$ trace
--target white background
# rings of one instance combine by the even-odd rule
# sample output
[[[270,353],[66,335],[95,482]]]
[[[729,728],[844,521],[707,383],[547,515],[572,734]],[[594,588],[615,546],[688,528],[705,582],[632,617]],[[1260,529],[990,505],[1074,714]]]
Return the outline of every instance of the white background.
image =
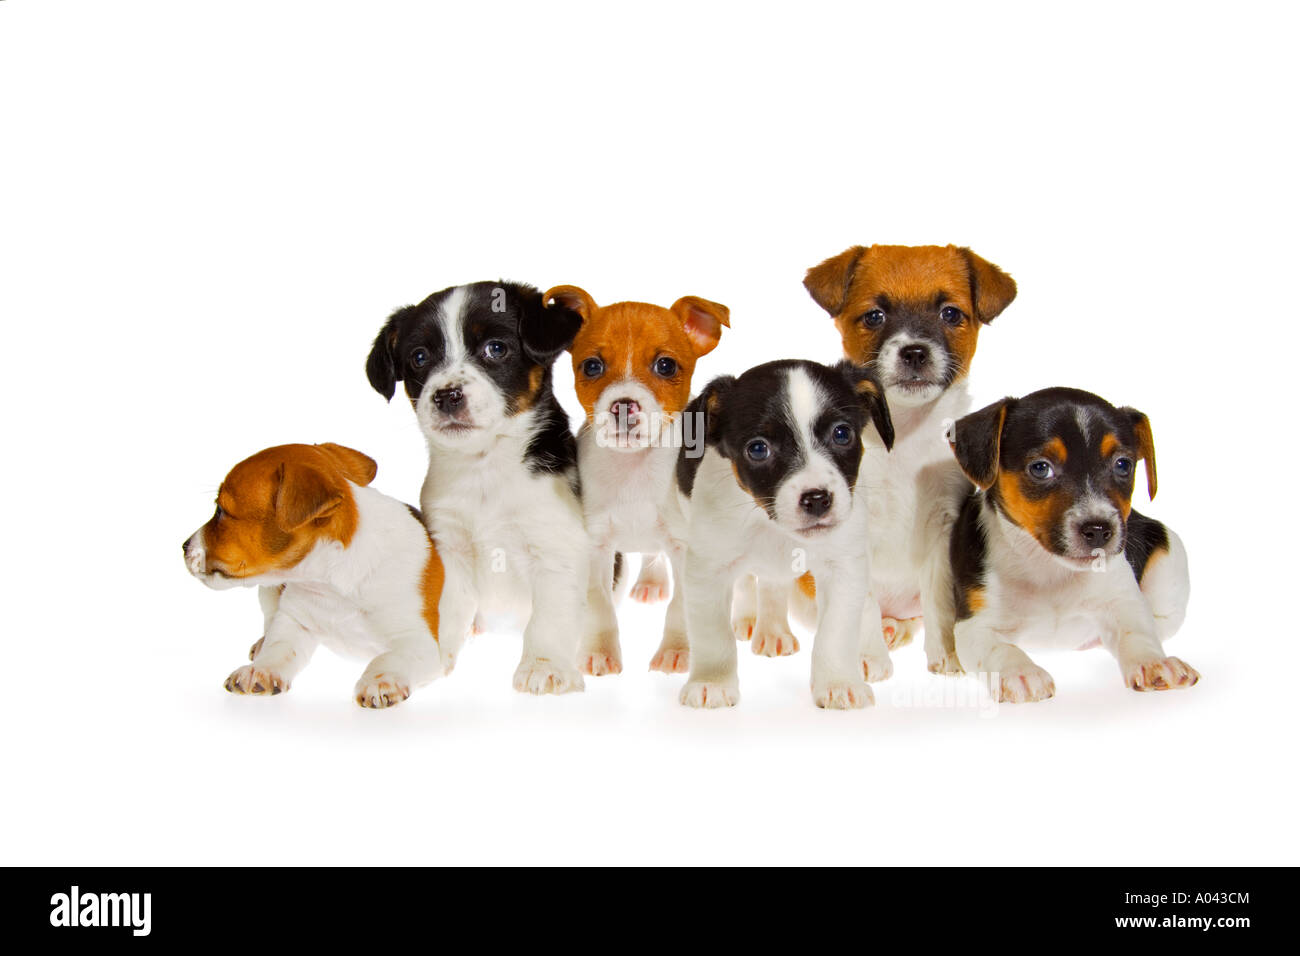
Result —
[[[1295,25],[1284,4],[659,4],[623,9],[603,4],[10,3],[0,5],[0,292],[6,449],[2,485],[5,670],[0,855],[8,863],[1063,863],[1296,863],[1293,371],[1296,352]],[[924,705],[951,682],[926,674],[919,646],[902,651],[872,710],[823,714],[810,702],[807,652],[773,661],[742,653],[742,704],[729,712],[689,712],[676,702],[682,678],[645,673],[663,610],[624,607],[626,673],[564,698],[532,699],[510,690],[519,637],[489,634],[470,643],[455,674],[390,712],[362,712],[348,697],[361,665],[320,654],[286,697],[235,699],[220,686],[261,630],[253,592],[210,593],[184,573],[179,543],[209,516],[214,488],[234,462],[274,442],[336,440],[379,460],[378,488],[413,502],[426,455],[409,408],[375,395],[362,372],[369,343],[390,310],[453,283],[502,277],[585,286],[599,302],[701,295],[730,305],[734,324],[695,381],[777,357],[837,358],[838,336],[800,285],[804,269],[854,243],[963,243],[1013,273],[1020,296],[982,336],[972,382],[978,403],[1054,384],[1082,386],[1151,415],[1162,482],[1152,513],[1175,526],[1190,548],[1194,586],[1188,621],[1169,647],[1204,675],[1194,690],[1138,696],[1103,651],[1040,657],[1057,679],[1056,700],[997,711]],[[571,373],[562,365],[556,388],[572,410]]]

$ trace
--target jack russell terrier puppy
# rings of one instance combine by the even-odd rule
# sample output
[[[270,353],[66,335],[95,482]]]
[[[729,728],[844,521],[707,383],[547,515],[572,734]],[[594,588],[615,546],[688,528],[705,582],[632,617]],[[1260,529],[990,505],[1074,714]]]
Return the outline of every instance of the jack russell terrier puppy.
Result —
[[[440,609],[442,651],[449,670],[478,610],[524,621],[522,657],[514,676],[515,689],[536,694],[582,690],[583,677],[576,667],[577,642],[585,612],[589,551],[578,494],[575,444],[567,417],[552,392],[551,363],[570,345],[582,322],[578,314],[559,304],[545,305],[540,291],[530,285],[500,281],[454,286],[394,313],[377,336],[366,366],[371,385],[388,400],[402,381],[429,449],[429,467],[421,493],[421,509],[447,569]]]
[[[945,565],[942,544],[967,484],[954,466],[946,439],[947,426],[970,409],[967,380],[980,328],[1000,315],[1016,296],[1016,283],[1003,271],[966,248],[954,246],[854,246],[808,270],[804,283],[815,302],[834,318],[849,362],[870,370],[883,385],[896,435],[892,449],[868,430],[858,484],[867,499],[873,593],[881,606],[883,631],[863,623],[863,665],[870,680],[886,679],[893,671],[885,649],[909,642],[925,615],[951,616],[945,607],[950,587],[942,575]],[[933,673],[960,672],[950,635],[946,642],[938,628],[925,628],[927,665]],[[760,599],[760,605],[774,605],[780,626],[785,624],[782,594]],[[798,613],[799,590],[792,595]]]
[[[642,601],[660,600],[668,594],[670,572],[673,584],[662,639],[649,668],[667,673],[686,671],[689,656],[681,575],[686,543],[686,519],[673,484],[678,452],[690,436],[699,455],[704,435],[684,435],[681,413],[690,399],[690,383],[697,359],[713,350],[730,319],[727,307],[692,295],[679,299],[669,308],[638,302],[620,302],[600,308],[584,289],[566,284],[546,291],[544,301],[558,303],[580,315],[583,323],[571,346],[576,391],[587,417],[577,436],[578,463],[586,525],[593,551],[587,598],[594,625],[579,649],[579,668],[592,675],[620,673],[622,664],[612,592],[617,554],[641,552],[644,562],[632,595]]]
[[[188,571],[212,589],[257,585],[265,618],[263,636],[250,650],[251,663],[235,670],[226,680],[225,689],[236,694],[273,695],[285,692],[321,643],[346,656],[372,658],[354,689],[354,700],[363,707],[384,708],[404,701],[412,690],[445,672],[439,645],[439,610],[444,574],[440,557],[416,511],[368,486],[377,471],[373,460],[353,449],[330,443],[315,445],[292,444],[269,448],[234,466],[219,488],[214,516],[183,544]]]
[[[880,609],[870,592],[870,557],[867,534],[868,510],[856,486],[865,427],[870,421],[885,448],[893,444],[893,430],[883,390],[871,372],[843,363],[833,368],[799,359],[761,364],[738,377],[715,378],[685,412],[703,416],[707,450],[702,457],[679,456],[676,476],[679,492],[689,500],[688,545],[683,575],[691,673],[680,700],[691,707],[731,706],[738,702],[736,644],[728,618],[734,585],[745,574],[788,585],[809,570],[817,576],[818,623],[812,657],[812,694],[819,708],[860,708],[873,702],[858,659],[863,615],[880,627]]]
[[[988,675],[996,699],[1009,702],[1038,701],[1055,695],[1052,676],[1032,662],[1021,647],[1031,645],[1061,648],[1105,647],[1117,659],[1125,684],[1137,691],[1189,688],[1200,679],[1196,671],[1161,648],[1183,621],[1189,594],[1187,556],[1181,540],[1170,528],[1131,509],[1137,461],[1145,461],[1149,497],[1156,494],[1156,465],[1151,426],[1145,415],[1131,408],[1117,408],[1089,392],[1055,387],[1017,399],[1008,397],[956,422],[953,448],[959,465],[976,487],[963,504],[951,537],[950,555],[955,611],[955,646],[963,668]]]

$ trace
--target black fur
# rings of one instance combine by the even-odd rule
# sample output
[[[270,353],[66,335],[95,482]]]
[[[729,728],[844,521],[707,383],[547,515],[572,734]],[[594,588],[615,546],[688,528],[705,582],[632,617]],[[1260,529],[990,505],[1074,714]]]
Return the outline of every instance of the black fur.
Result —
[[[1167,530],[1164,524],[1132,510],[1127,521],[1125,544],[1125,556],[1140,583],[1152,555],[1159,551],[1168,551],[1169,541]]]
[[[975,612],[970,603],[970,593],[983,587],[987,554],[987,539],[979,517],[984,504],[984,496],[978,492],[972,492],[963,503],[953,528],[949,544],[949,553],[952,571],[952,585],[957,621],[971,618]]]

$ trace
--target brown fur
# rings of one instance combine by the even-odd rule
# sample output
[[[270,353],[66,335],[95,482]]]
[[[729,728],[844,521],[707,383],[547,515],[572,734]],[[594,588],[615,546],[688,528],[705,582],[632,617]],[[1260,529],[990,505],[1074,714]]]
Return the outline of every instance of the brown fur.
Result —
[[[1000,471],[994,484],[998,500],[1008,517],[1021,528],[1032,535],[1048,551],[1053,551],[1052,532],[1073,502],[1072,497],[1062,489],[1054,490],[1043,496],[1032,496],[1025,491],[1032,479],[1022,471]]]

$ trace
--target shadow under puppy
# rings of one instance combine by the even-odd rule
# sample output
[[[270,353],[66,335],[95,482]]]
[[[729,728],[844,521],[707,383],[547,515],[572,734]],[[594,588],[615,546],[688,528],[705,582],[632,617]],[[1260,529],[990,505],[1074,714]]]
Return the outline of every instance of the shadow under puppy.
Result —
[[[738,702],[737,652],[729,615],[734,584],[745,574],[788,585],[808,570],[817,576],[818,623],[812,655],[812,694],[818,707],[862,708],[874,700],[862,674],[858,648],[864,614],[880,627],[880,610],[870,592],[870,559],[867,540],[867,509],[855,490],[862,453],[862,431],[871,421],[886,447],[893,443],[893,429],[881,386],[870,373],[844,362],[833,368],[807,361],[786,360],[759,365],[736,378],[726,375],[711,382],[685,412],[704,416],[706,447],[703,457],[678,456],[678,491],[689,500],[689,533],[683,578],[690,649],[690,675],[680,701],[694,707],[731,706]]]
[[[1149,497],[1157,492],[1153,434],[1147,416],[1132,408],[1116,408],[1090,392],[1053,387],[1019,398],[1006,398],[957,421],[952,448],[963,471],[977,487],[963,504],[950,541],[957,652],[964,670],[989,675],[991,692],[1001,701],[1022,702],[1051,698],[1056,691],[1051,676],[1028,657],[1022,645],[1077,649],[1101,645],[1117,659],[1125,684],[1138,691],[1191,687],[1200,677],[1192,667],[1163,651],[1161,642],[1174,634],[1183,621],[1189,594],[1187,555],[1175,532],[1131,508],[1137,462],[1145,461]]]
[[[571,343],[581,324],[581,316],[560,304],[545,305],[540,290],[526,284],[502,281],[453,286],[394,313],[379,332],[367,362],[368,380],[388,400],[402,381],[428,447],[430,463],[419,501],[447,570],[439,611],[443,657],[453,663],[478,610],[524,622],[522,656],[512,681],[517,690],[539,694],[582,690],[584,680],[575,665],[578,637],[584,624],[589,548],[577,491],[576,448],[566,415],[553,395],[551,365]]]
[[[214,515],[182,545],[188,571],[212,589],[257,585],[265,618],[263,636],[250,651],[251,664],[238,668],[226,679],[226,689],[237,694],[272,695],[286,691],[320,643],[346,656],[372,658],[354,689],[354,700],[363,707],[383,708],[406,700],[412,688],[430,681],[445,672],[438,642],[443,565],[417,512],[368,486],[377,472],[374,460],[350,448],[328,443],[316,445],[294,444],[268,448],[234,466],[219,488]]]
[[[644,563],[632,594],[641,600],[657,600],[669,593],[669,573],[674,583],[661,643],[650,663],[651,671],[685,672],[689,656],[681,575],[686,543],[686,519],[673,483],[677,456],[688,438],[702,443],[704,435],[685,435],[681,413],[689,401],[695,361],[715,348],[730,318],[727,307],[695,296],[684,296],[668,308],[641,302],[619,302],[600,308],[584,289],[569,285],[549,289],[544,300],[562,304],[581,316],[583,324],[571,346],[576,391],[587,417],[577,436],[578,464],[586,526],[593,550],[587,597],[593,623],[579,650],[579,666],[586,674],[599,675],[621,672],[622,662],[612,593],[617,553],[641,552]]]

